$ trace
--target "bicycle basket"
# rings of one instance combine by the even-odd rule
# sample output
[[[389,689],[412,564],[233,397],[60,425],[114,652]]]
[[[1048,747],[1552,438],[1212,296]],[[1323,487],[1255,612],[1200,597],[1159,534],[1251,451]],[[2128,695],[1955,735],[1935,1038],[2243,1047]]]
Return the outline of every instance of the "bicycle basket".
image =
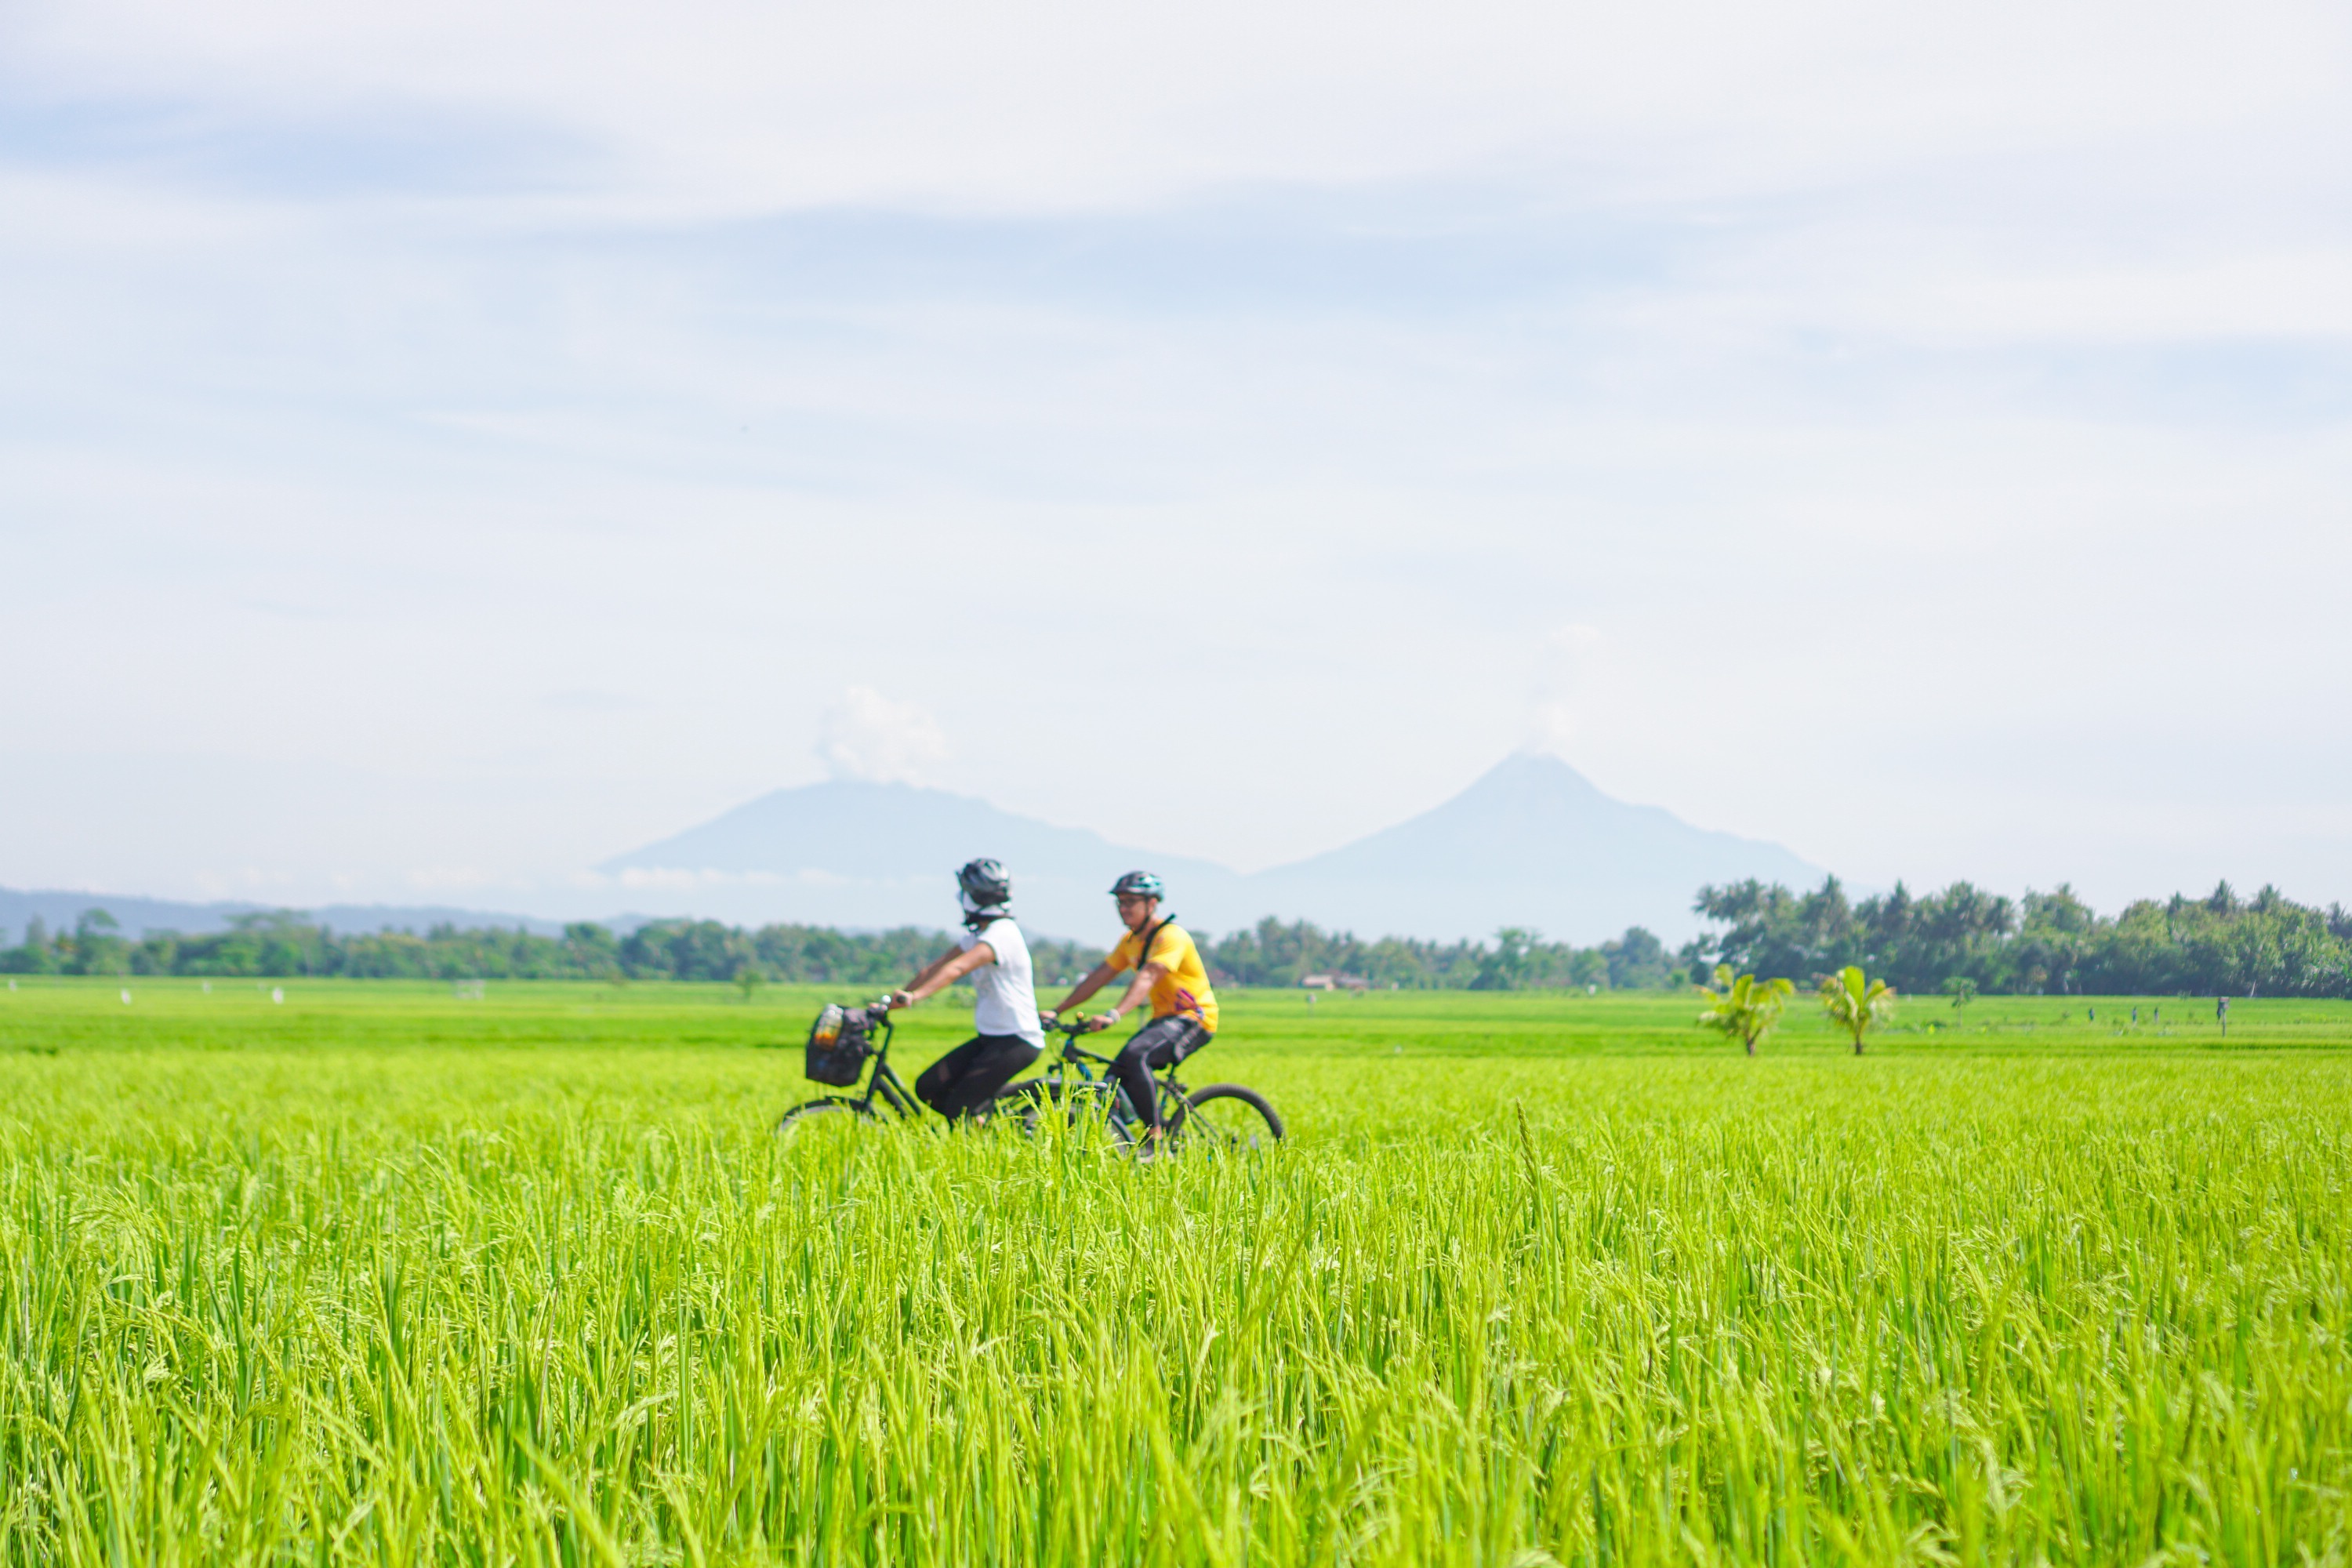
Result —
[[[856,1083],[866,1060],[872,1052],[867,1020],[862,1010],[845,1010],[836,1005],[827,1005],[812,1026],[806,1045],[804,1073],[811,1081],[843,1088]]]

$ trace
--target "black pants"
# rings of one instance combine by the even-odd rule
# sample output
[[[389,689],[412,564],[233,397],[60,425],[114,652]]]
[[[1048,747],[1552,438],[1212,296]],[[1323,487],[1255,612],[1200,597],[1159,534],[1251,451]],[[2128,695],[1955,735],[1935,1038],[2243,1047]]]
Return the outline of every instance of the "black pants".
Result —
[[[923,1071],[915,1083],[916,1093],[927,1105],[951,1120],[967,1117],[984,1107],[1005,1084],[1038,1058],[1041,1049],[1019,1036],[979,1035],[957,1047]]]
[[[1181,1062],[1212,1042],[1214,1035],[1194,1019],[1173,1016],[1152,1020],[1129,1038],[1112,1063],[1109,1073],[1126,1091],[1132,1105],[1150,1128],[1158,1129],[1163,1122],[1156,1098],[1152,1070]]]

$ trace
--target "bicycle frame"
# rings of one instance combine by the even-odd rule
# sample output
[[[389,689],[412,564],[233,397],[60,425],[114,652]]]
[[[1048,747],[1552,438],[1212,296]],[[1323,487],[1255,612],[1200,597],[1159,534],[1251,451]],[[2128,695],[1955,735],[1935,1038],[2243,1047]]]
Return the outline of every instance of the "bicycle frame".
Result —
[[[896,1026],[887,1018],[880,1025],[879,1037],[864,1081],[865,1091],[862,1096],[841,1095],[826,1097],[852,1105],[861,1116],[873,1117],[877,1098],[901,1119],[919,1121],[923,1117],[923,1108],[905,1083],[889,1066],[887,1058]]]
[[[1039,1078],[1009,1083],[1003,1092],[1018,1091],[1025,1083],[1047,1086],[1047,1093],[1059,1094],[1069,1075],[1096,1092],[1108,1092],[1110,1099],[1109,1120],[1114,1130],[1129,1137],[1141,1121],[1123,1086],[1107,1075],[1113,1058],[1086,1049],[1076,1043],[1080,1031],[1059,1024],[1052,1031],[1064,1037],[1061,1049]],[[1186,1091],[1174,1077],[1175,1062],[1154,1071],[1155,1084],[1164,1105],[1183,1106]],[[1089,1067],[1104,1069],[1099,1075]]]
[[[1077,1047],[1071,1035],[1066,1032],[1061,1049],[1042,1076],[1042,1081],[1059,1084],[1071,1070],[1079,1081],[1091,1085],[1108,1082],[1108,1070],[1113,1059]],[[1105,1070],[1100,1077],[1089,1068],[1090,1062]]]
[[[1043,1075],[1007,1085],[1003,1095],[1027,1089],[1060,1100],[1083,1092],[1102,1097],[1109,1127],[1125,1142],[1134,1139],[1141,1121],[1123,1086],[1108,1076],[1114,1058],[1081,1047],[1075,1042],[1082,1030],[1058,1026],[1051,1032],[1062,1035],[1062,1047]],[[924,1106],[888,1062],[896,1026],[886,1017],[878,1025],[871,1055],[859,1082],[845,1087],[852,1092],[825,1095],[786,1112],[781,1127],[818,1106],[844,1107],[866,1121],[877,1120],[879,1110],[887,1110],[904,1121],[927,1121]],[[1171,1131],[1183,1121],[1188,1091],[1175,1078],[1173,1063],[1153,1073],[1162,1106],[1171,1108],[1163,1123]]]

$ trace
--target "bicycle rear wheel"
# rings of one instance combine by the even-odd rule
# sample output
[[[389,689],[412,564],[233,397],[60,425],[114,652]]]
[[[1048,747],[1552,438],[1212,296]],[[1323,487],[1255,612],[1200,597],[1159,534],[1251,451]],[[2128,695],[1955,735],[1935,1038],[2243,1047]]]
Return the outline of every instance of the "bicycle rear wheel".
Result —
[[[772,1130],[775,1140],[798,1147],[818,1142],[828,1143],[862,1136],[864,1130],[879,1126],[879,1120],[868,1104],[841,1097],[828,1097],[799,1105],[782,1113]]]
[[[1281,1116],[1261,1094],[1242,1085],[1213,1084],[1190,1092],[1183,1100],[1181,1118],[1173,1119],[1168,1133],[1175,1146],[1209,1152],[1237,1152],[1270,1146],[1285,1138],[1286,1131]]]

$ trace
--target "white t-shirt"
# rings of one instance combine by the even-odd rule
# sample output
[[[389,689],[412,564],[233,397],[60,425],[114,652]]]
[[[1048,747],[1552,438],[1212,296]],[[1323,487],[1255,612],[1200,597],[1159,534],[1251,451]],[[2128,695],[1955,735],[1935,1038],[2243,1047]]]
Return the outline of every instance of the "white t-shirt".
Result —
[[[960,948],[967,952],[984,941],[994,953],[994,961],[971,972],[977,995],[974,1020],[976,1032],[982,1035],[1018,1036],[1042,1050],[1045,1042],[1034,994],[1030,953],[1017,924],[1011,918],[1000,918],[977,931],[967,930],[959,940]]]

